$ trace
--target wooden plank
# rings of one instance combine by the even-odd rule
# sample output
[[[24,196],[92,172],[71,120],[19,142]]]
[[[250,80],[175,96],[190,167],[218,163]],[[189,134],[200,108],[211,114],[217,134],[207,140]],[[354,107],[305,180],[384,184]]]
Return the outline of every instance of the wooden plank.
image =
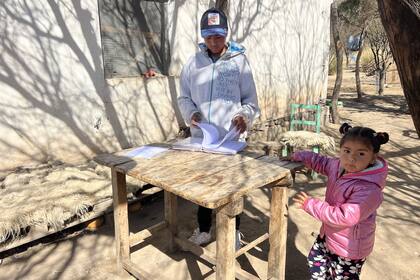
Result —
[[[291,179],[290,171],[278,165],[278,160],[271,157],[264,157],[260,159],[246,161],[238,165],[230,168],[226,168],[215,173],[204,177],[198,177],[195,181],[181,185],[171,185],[173,192],[186,199],[208,208],[216,208],[235,200],[247,194],[253,190],[284,178],[286,182]]]
[[[178,238],[180,237],[175,237],[175,242],[181,247],[183,251],[188,251],[214,265],[216,264],[216,258],[214,254],[205,248],[198,245],[186,239]]]
[[[260,278],[253,275],[244,270],[238,265],[236,265],[235,273],[236,279],[241,280],[259,280]],[[217,272],[217,268],[215,265],[212,269],[216,272]]]
[[[278,169],[283,165],[288,168],[290,164],[279,161],[273,157],[262,157],[257,160],[252,158],[260,156],[260,154],[249,153],[240,154],[232,156],[184,151],[169,151],[153,159],[139,159],[121,164],[116,166],[116,169],[129,175],[141,180],[158,186],[195,203],[210,208],[216,208],[231,201],[235,198],[242,196],[255,188],[266,184],[267,182],[276,180],[284,174],[285,170]],[[214,189],[224,189],[226,191],[214,193]],[[237,197],[231,197],[232,193],[237,193]],[[241,190],[238,194],[238,185]],[[231,188],[225,188],[227,184]],[[243,188],[245,183],[247,188]]]
[[[289,161],[279,160],[279,162],[278,164],[284,168],[285,168],[292,171],[293,170],[294,170],[300,169],[306,166],[301,162],[297,162]]]
[[[133,158],[127,156],[127,152],[128,153],[135,149],[140,148],[138,147],[134,147],[132,148],[131,148],[120,151],[113,153],[108,153],[96,155],[93,159],[93,160],[99,164],[109,167],[113,167],[119,164],[134,160],[133,159]]]
[[[147,182],[157,186],[174,183],[175,184],[181,184],[193,180],[195,176],[200,175],[202,171],[210,171],[223,165],[229,165],[233,162],[226,156],[218,154],[208,154],[195,152],[175,151],[170,151],[161,157],[151,159],[147,162],[143,161],[137,161],[135,166],[130,165],[129,163],[118,166],[119,170],[124,170],[129,175],[135,177],[148,178]]]
[[[132,159],[126,156],[121,156],[110,154],[101,154],[94,157],[93,160],[99,164],[109,167],[113,167],[119,164],[121,164],[132,160]]]
[[[221,211],[225,214],[231,217],[235,217],[235,216],[240,214],[243,211],[244,201],[243,197],[240,198],[227,204],[219,209],[219,211]]]
[[[156,277],[143,270],[134,264],[128,259],[124,259],[123,261],[122,259],[122,267],[131,274],[137,279],[141,279],[141,280],[145,279],[149,280],[157,279],[161,279]]]
[[[167,185],[179,185],[187,182],[194,181],[196,177],[206,176],[223,169],[240,164],[244,161],[254,158],[247,155],[229,155],[213,154],[185,151],[178,151],[174,150],[166,153],[161,156],[147,160],[138,160],[124,164],[118,165],[117,169],[129,175],[152,184],[163,188]]]
[[[240,280],[259,280],[260,278],[253,275],[244,270],[239,266],[236,266],[236,270],[235,274],[237,279]]]
[[[236,258],[245,253],[251,249],[255,247],[259,244],[268,239],[269,235],[270,234],[266,233],[264,234],[253,241],[249,243],[248,244],[237,251],[236,250],[235,256]]]
[[[219,210],[216,214],[216,262],[216,280],[231,280],[235,279],[235,217],[230,217]]]
[[[276,141],[253,141],[247,146],[246,151],[250,151],[260,153],[264,156],[269,156],[267,155],[273,156],[278,155],[281,150],[283,146],[284,145]]]
[[[148,159],[140,157],[134,158],[135,163],[142,168],[149,166],[154,166],[150,169],[156,169],[167,168],[171,165],[171,161],[175,165],[179,163],[182,163],[195,160],[199,160],[206,157],[204,153],[188,151],[169,150],[165,152],[160,154],[159,154],[154,157]],[[120,167],[119,165],[119,170],[127,172],[132,168],[130,166],[126,166],[122,163]]]
[[[194,170],[197,168],[201,168],[201,170],[212,170],[220,165],[227,166],[233,166],[248,158],[257,158],[263,156],[259,153],[245,152],[235,155],[226,155],[197,152],[174,150],[170,150],[153,158],[149,159],[135,158],[133,163],[121,164],[117,166],[117,170],[131,175],[133,167],[136,167],[136,170],[142,170],[142,175],[150,173],[164,173],[170,168],[175,168]]]
[[[177,196],[166,191],[164,191],[164,202],[165,220],[168,225],[168,234],[169,252],[174,252],[176,248],[174,239],[177,235]]]
[[[169,225],[168,224],[165,220],[161,222],[156,224],[148,228],[134,234],[130,234],[129,239],[129,246],[132,247],[138,244],[147,238],[151,237],[152,235],[165,228]]]
[[[286,249],[287,231],[287,219],[288,187],[273,187],[272,192],[270,216],[269,231],[269,240],[270,246],[268,260],[268,279],[274,279],[285,280]]]
[[[207,154],[203,153],[187,151],[169,150],[149,159],[138,157],[134,158],[131,162],[123,163],[117,166],[117,170],[129,174],[133,168],[140,170],[142,170],[144,174],[154,170],[157,172],[161,172],[180,164],[185,164],[192,161],[199,162],[204,161],[210,156],[206,156]]]
[[[119,172],[114,169],[116,168],[111,168],[112,180],[113,201],[114,209],[114,222],[116,245],[117,267],[122,270],[123,266],[123,259],[129,259],[129,234],[127,201],[126,180],[125,174]]]
[[[184,151],[173,151],[179,154],[167,154],[164,159],[164,168],[159,167],[159,162],[148,164],[138,164],[134,167],[129,163],[117,166],[116,169],[123,170],[129,175],[141,180],[155,185],[186,199],[203,206],[214,208],[227,203],[229,199],[222,203],[215,205],[202,204],[200,200],[201,192],[210,193],[214,191],[215,186],[223,180],[227,183],[231,181],[231,177],[239,174],[230,174],[227,170],[231,168],[243,166],[247,162],[256,160],[252,157],[241,155],[236,155],[232,156],[200,153],[190,153],[191,155],[198,154],[205,155],[200,158],[188,161],[189,157]],[[190,189],[189,185],[197,185],[198,182],[199,187],[194,190],[199,192],[197,193]],[[174,164],[168,164],[174,161]],[[215,200],[219,200],[216,196]],[[220,177],[219,172],[222,172]]]

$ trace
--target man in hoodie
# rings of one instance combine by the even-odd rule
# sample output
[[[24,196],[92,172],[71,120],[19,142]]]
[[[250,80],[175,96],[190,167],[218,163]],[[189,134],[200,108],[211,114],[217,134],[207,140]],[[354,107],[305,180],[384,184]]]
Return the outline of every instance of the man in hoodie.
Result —
[[[246,130],[250,128],[254,120],[259,114],[259,109],[255,85],[251,69],[244,53],[245,48],[234,42],[227,42],[228,27],[226,15],[220,9],[212,8],[202,14],[200,25],[201,32],[204,42],[199,44],[199,51],[188,60],[181,73],[180,82],[181,93],[178,99],[179,106],[184,119],[191,128],[192,137],[202,137],[201,131],[196,125],[200,122],[211,123],[217,127],[220,137],[224,137],[231,128],[236,127],[244,137]],[[197,214],[199,227],[194,232],[190,240],[199,245],[207,243],[211,240],[210,230],[211,226],[212,210],[200,206]],[[239,215],[236,219],[236,248],[240,248]]]

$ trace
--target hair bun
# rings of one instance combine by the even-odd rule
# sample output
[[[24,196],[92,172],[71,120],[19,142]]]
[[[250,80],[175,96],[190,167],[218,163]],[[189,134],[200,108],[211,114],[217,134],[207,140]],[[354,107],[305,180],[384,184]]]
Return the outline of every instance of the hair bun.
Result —
[[[376,137],[378,141],[381,145],[387,143],[389,141],[389,137],[388,133],[384,132],[378,132],[377,134],[376,132]]]
[[[347,123],[343,123],[339,129],[340,134],[344,134],[348,132],[352,127],[353,126],[351,126]]]

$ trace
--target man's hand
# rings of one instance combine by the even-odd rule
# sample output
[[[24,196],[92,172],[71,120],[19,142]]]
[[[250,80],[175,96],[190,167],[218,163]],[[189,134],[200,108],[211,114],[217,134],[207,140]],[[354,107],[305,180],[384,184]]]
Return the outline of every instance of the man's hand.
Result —
[[[191,120],[191,125],[195,127],[197,127],[197,124],[201,122],[202,119],[201,114],[202,113],[196,112],[192,115]]]
[[[242,116],[237,116],[232,120],[233,124],[240,133],[242,133],[246,131],[247,125],[244,117]]]
[[[299,208],[303,209],[304,204],[305,202],[309,197],[305,192],[301,192],[297,194],[296,194],[294,198],[293,199],[293,200],[297,205]]]

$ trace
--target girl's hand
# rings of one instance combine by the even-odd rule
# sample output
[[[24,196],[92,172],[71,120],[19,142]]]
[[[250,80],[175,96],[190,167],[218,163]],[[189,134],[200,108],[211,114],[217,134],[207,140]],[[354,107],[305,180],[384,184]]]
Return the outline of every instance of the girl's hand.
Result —
[[[293,199],[293,200],[297,205],[299,208],[303,209],[304,204],[305,202],[309,197],[305,192],[301,192],[297,194],[296,194],[294,198]]]

